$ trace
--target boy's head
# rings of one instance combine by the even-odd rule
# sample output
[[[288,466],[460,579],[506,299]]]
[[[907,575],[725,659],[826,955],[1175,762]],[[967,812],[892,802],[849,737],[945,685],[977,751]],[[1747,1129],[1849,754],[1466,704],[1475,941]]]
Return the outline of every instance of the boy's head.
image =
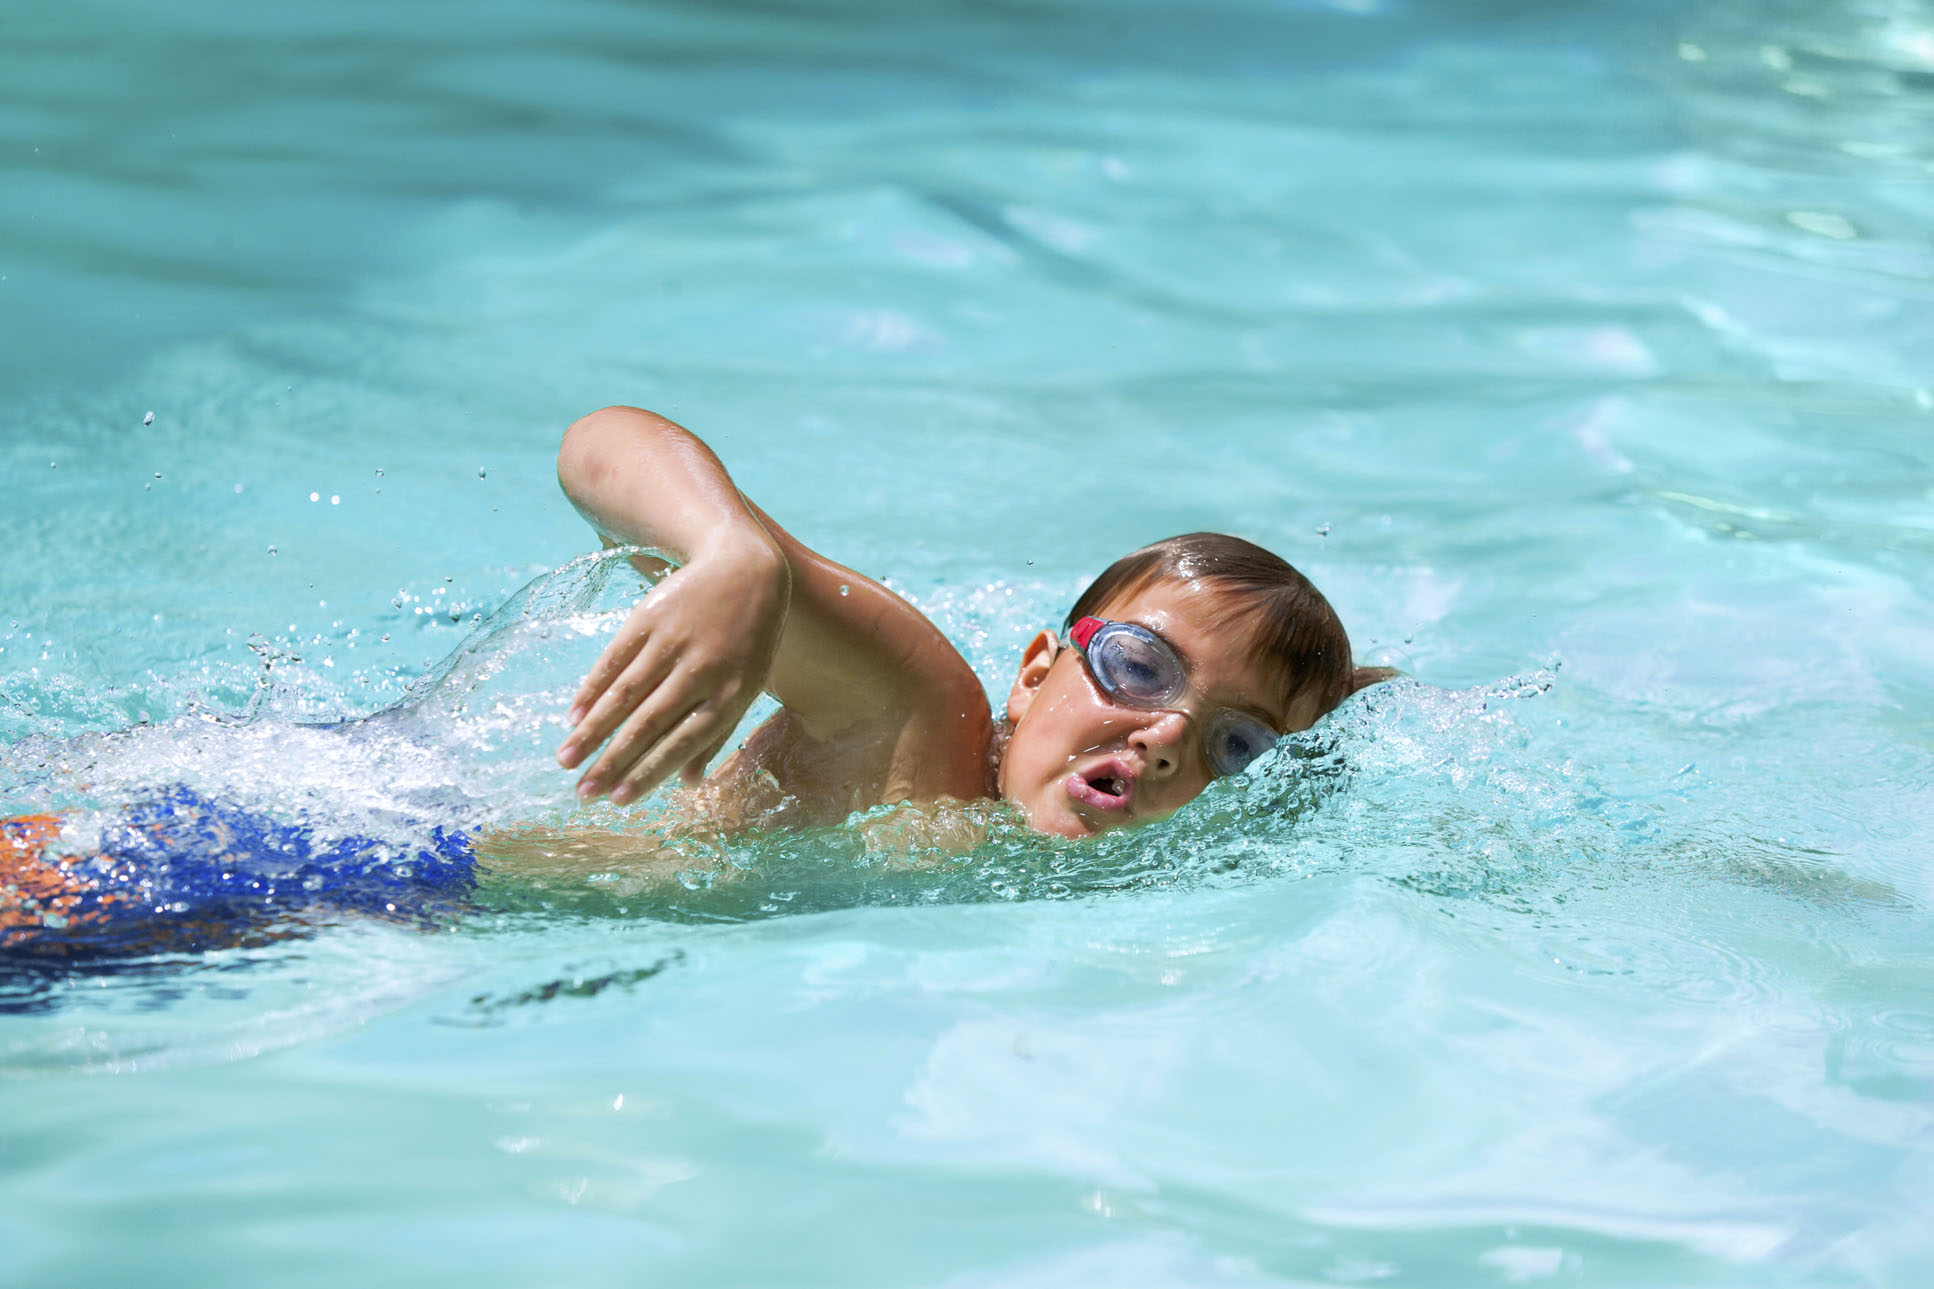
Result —
[[[1214,777],[1234,770],[1280,735],[1308,728],[1360,686],[1386,674],[1353,668],[1347,633],[1324,597],[1287,562],[1248,541],[1221,534],[1196,532],[1146,546],[1115,562],[1075,601],[1063,636],[1041,631],[1027,646],[1007,703],[1013,727],[999,770],[1000,793],[1018,805],[1036,830],[1076,837],[1168,815],[1198,795]]]

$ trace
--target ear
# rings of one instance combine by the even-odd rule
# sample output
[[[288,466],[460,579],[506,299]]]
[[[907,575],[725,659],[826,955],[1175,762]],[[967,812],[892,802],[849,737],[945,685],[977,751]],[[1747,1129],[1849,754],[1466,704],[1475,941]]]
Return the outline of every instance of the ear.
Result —
[[[1036,634],[1028,643],[1007,701],[1007,714],[1010,720],[1018,723],[1031,706],[1049,670],[1058,650],[1058,638],[1052,633],[1043,631]]]

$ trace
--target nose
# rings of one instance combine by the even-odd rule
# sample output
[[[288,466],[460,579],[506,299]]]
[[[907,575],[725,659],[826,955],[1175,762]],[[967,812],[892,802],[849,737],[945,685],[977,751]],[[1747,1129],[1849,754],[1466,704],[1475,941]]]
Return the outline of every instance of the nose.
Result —
[[[1128,744],[1142,754],[1145,774],[1160,777],[1172,775],[1180,768],[1182,745],[1187,733],[1188,718],[1184,713],[1173,711],[1153,712],[1128,735]]]

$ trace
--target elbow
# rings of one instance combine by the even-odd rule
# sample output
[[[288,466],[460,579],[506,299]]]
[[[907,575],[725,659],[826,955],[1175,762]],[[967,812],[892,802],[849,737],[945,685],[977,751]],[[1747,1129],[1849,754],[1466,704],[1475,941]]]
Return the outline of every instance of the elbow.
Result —
[[[594,493],[599,480],[609,469],[612,448],[624,422],[641,414],[639,409],[613,405],[591,413],[572,423],[562,437],[557,459],[557,476],[562,489],[570,500],[581,509]]]

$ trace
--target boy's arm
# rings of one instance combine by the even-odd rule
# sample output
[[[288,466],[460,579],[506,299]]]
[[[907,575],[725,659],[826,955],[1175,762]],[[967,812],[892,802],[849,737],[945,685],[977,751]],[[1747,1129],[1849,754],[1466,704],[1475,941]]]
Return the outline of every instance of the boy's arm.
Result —
[[[681,564],[634,611],[589,673],[571,708],[574,728],[558,756],[570,768],[605,747],[580,781],[579,796],[632,800],[681,767],[689,781],[700,776],[762,688],[773,692],[813,738],[829,738],[869,724],[878,738],[915,734],[914,744],[932,747],[940,739],[967,749],[956,785],[943,773],[938,791],[974,796],[988,721],[984,694],[970,668],[936,628],[896,594],[803,546],[739,493],[718,458],[694,435],[665,419],[637,408],[613,407],[589,415],[568,429],[559,456],[559,481],[574,504],[607,540],[660,549]]]

